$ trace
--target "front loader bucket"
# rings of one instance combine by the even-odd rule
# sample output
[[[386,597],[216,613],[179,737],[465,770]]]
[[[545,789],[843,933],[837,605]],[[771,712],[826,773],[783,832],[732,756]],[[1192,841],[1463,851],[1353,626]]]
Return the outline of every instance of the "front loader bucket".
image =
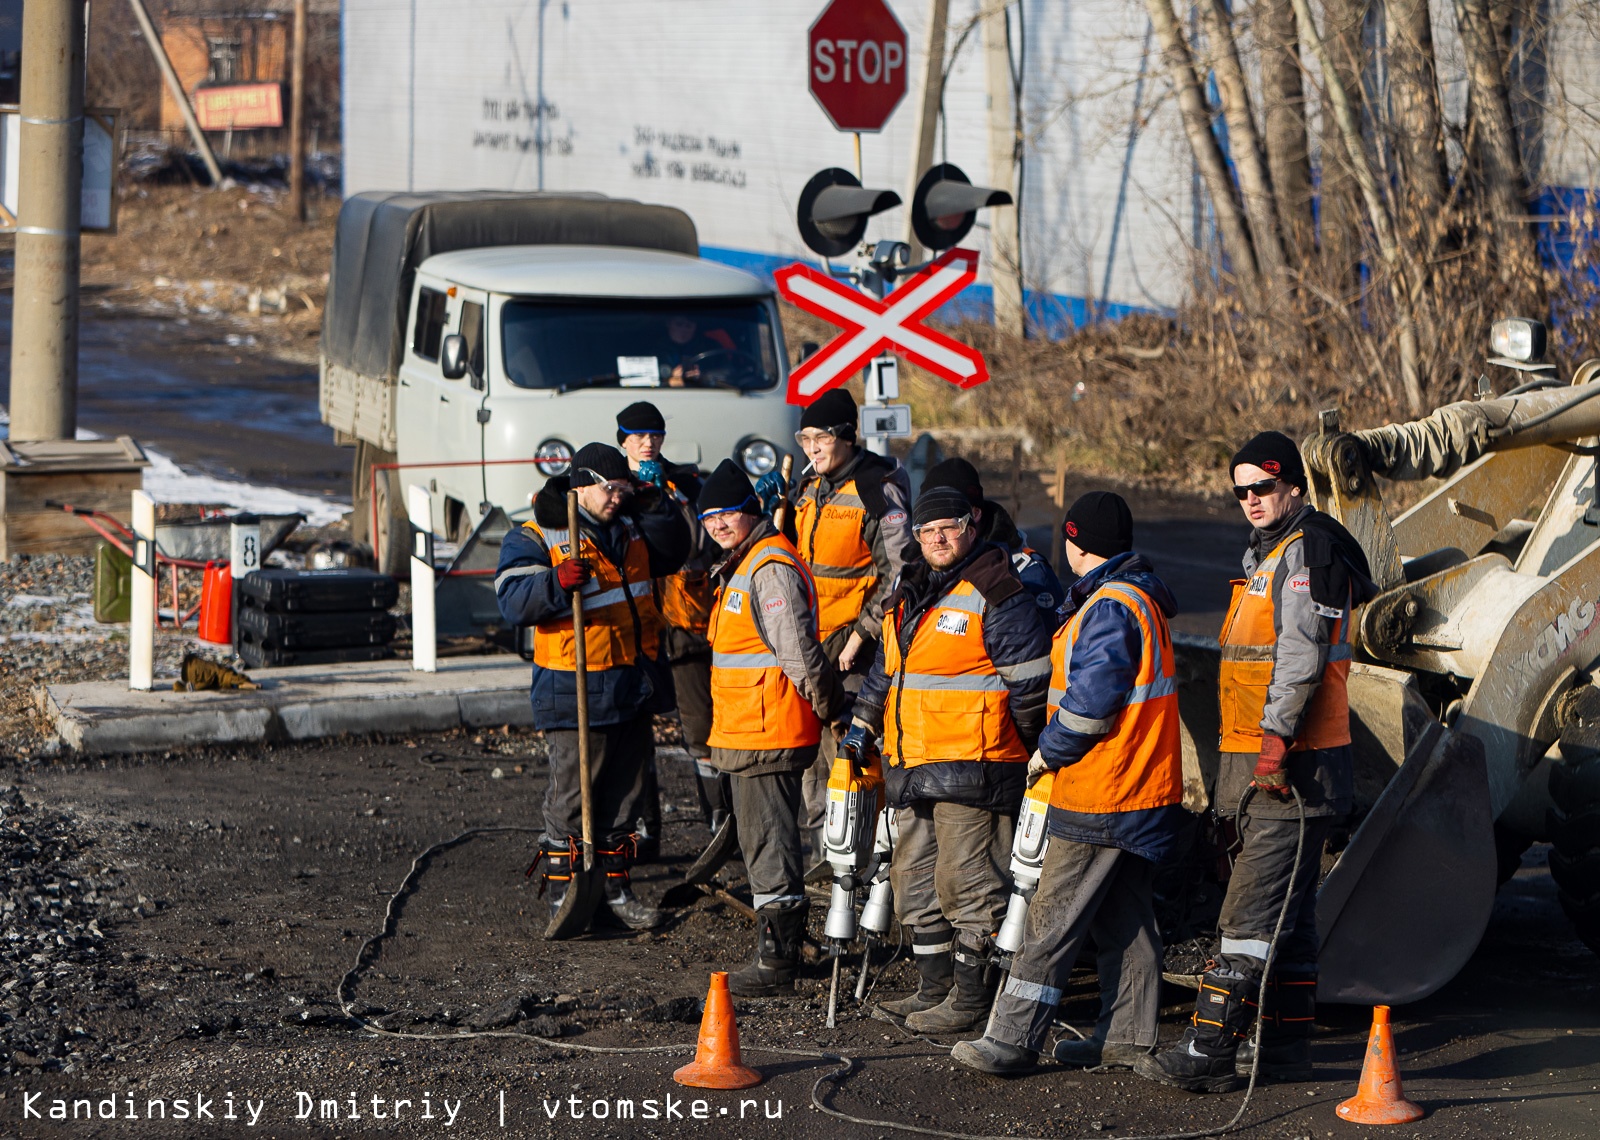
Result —
[[[564,940],[584,934],[605,894],[605,873],[597,867],[587,871],[582,868],[580,860],[574,859],[569,886],[560,906],[549,922],[544,933],[545,940]]]
[[[1403,763],[1388,782],[1321,887],[1316,905],[1320,939],[1318,1001],[1367,1005],[1401,1004],[1425,998],[1450,980],[1473,954],[1487,925],[1497,884],[1493,821],[1483,745],[1475,737],[1454,733],[1431,718],[1417,717],[1420,700],[1405,711],[1411,727]]]

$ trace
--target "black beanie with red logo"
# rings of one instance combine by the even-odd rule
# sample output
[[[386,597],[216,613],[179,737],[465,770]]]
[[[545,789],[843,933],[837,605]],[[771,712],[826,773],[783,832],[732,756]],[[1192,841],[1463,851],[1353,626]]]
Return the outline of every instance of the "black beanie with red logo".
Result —
[[[1067,511],[1063,525],[1064,537],[1086,553],[1106,558],[1114,557],[1132,549],[1132,521],[1131,512],[1125,500],[1114,492],[1096,491],[1081,495]]]
[[[1253,465],[1284,482],[1305,491],[1307,487],[1306,473],[1298,447],[1288,436],[1276,431],[1267,431],[1258,434],[1245,444],[1232,458],[1229,465],[1230,480],[1235,469],[1242,465]]]

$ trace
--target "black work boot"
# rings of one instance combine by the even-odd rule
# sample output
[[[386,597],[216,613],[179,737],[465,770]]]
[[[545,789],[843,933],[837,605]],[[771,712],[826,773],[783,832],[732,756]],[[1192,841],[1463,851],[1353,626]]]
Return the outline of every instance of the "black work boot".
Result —
[[[797,903],[764,907],[757,912],[757,938],[751,962],[728,975],[729,991],[737,997],[766,997],[793,994],[810,903],[803,900]]]
[[[986,1035],[976,1040],[958,1042],[952,1049],[950,1058],[966,1066],[991,1075],[1004,1076],[1022,1075],[1032,1072],[1037,1066],[1038,1052],[995,1039]]]
[[[919,987],[908,997],[878,1003],[878,1009],[896,1020],[934,1008],[942,1003],[952,988],[954,963],[953,950],[954,932],[952,928],[943,927],[930,930],[918,929],[913,932],[913,957],[919,973]]]
[[[1314,1078],[1308,1042],[1314,1029],[1317,976],[1314,971],[1296,970],[1280,970],[1269,980],[1261,1018],[1259,1079],[1282,1081],[1308,1081]],[[1238,1076],[1248,1079],[1257,1052],[1254,1042],[1247,1040],[1241,1044],[1235,1057],[1235,1069]]]
[[[634,895],[631,889],[631,879],[628,867],[627,848],[598,853],[605,875],[605,902],[612,915],[627,928],[634,930],[648,930],[660,925],[665,916],[662,911],[645,903]]]
[[[999,982],[999,971],[992,963],[988,945],[975,948],[958,940],[953,963],[954,985],[940,1005],[906,1016],[906,1027],[916,1033],[946,1034],[963,1032],[986,1024]]]
[[[1260,979],[1215,971],[1215,965],[1203,975],[1192,1023],[1172,1049],[1133,1060],[1133,1071],[1142,1077],[1194,1092],[1228,1092],[1240,1086],[1234,1067],[1236,1053],[1255,1020]]]
[[[542,848],[534,863],[541,869],[540,894],[544,896],[549,908],[549,918],[555,918],[570,885],[572,874],[572,854],[568,848],[554,849]]]

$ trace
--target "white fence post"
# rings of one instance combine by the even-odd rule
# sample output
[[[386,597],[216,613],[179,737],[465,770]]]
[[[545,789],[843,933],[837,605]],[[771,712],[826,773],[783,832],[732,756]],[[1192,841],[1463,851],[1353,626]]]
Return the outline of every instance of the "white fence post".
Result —
[[[423,487],[413,484],[407,487],[407,506],[411,529],[411,587],[413,671],[435,672],[437,663],[436,650],[436,634],[431,499],[429,491]]]
[[[131,690],[148,691],[153,687],[154,626],[156,614],[156,597],[155,514],[153,500],[141,489],[132,492],[131,520],[133,533],[133,564],[131,574],[131,607],[129,637],[130,656],[129,685]]]

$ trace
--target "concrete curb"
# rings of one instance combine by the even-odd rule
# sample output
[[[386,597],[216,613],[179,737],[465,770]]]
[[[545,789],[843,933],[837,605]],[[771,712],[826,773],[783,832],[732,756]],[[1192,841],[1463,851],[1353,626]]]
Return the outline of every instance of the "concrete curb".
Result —
[[[214,743],[242,744],[316,739],[346,734],[448,730],[452,728],[531,724],[530,666],[514,656],[446,659],[435,674],[413,673],[405,660],[255,670],[250,676],[264,687],[246,692],[132,692],[124,682],[93,682],[44,686],[39,699],[63,746],[82,754],[138,753]]]

